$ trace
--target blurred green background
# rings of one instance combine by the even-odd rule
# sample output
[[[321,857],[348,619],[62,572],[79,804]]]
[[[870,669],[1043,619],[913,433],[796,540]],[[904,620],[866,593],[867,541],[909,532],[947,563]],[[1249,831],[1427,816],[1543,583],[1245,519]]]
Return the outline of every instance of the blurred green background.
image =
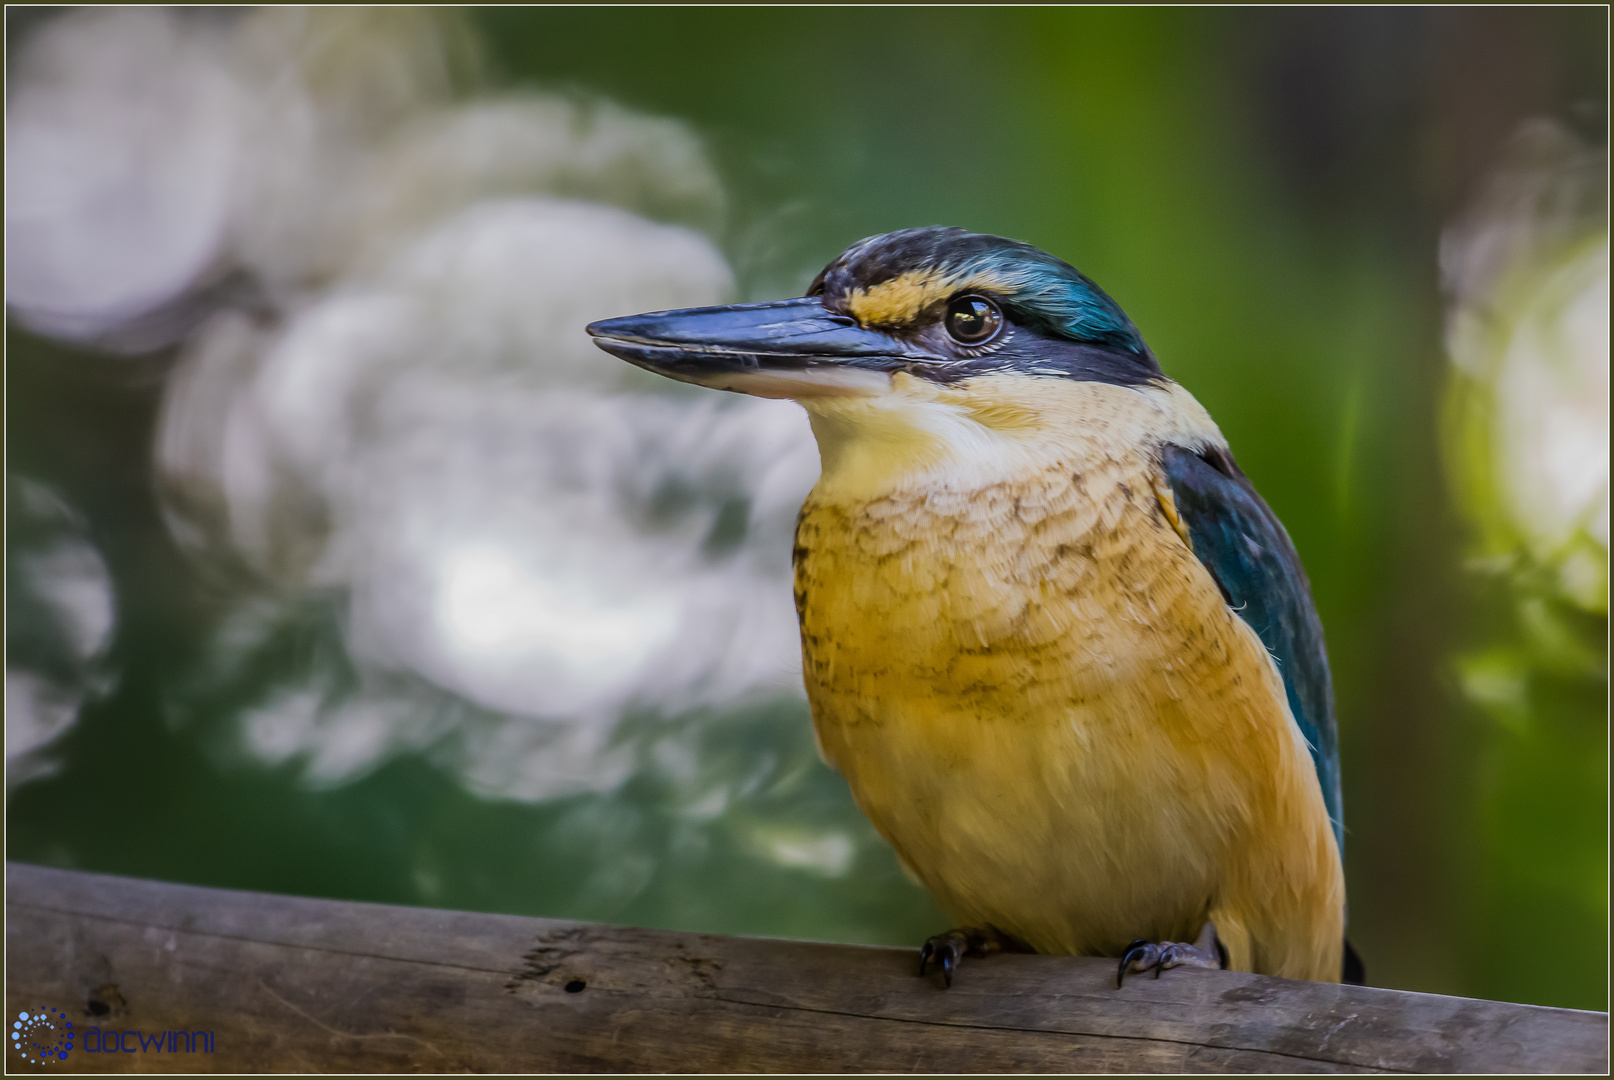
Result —
[[[1567,603],[1537,576],[1476,565],[1484,524],[1462,499],[1465,440],[1454,437],[1439,258],[1441,231],[1460,218],[1524,120],[1553,117],[1593,149],[1604,145],[1605,9],[496,9],[469,15],[490,86],[605,96],[633,110],[685,120],[705,139],[731,201],[716,235],[746,300],[798,294],[821,264],[860,236],[938,222],[1025,239],[1074,263],[1122,303],[1170,373],[1204,403],[1297,543],[1312,580],[1333,660],[1344,761],[1350,932],[1375,985],[1595,1009],[1608,1007],[1606,604]],[[311,666],[341,664],[341,598],[312,592],[265,637],[245,667],[214,671],[214,642],[233,593],[174,542],[156,498],[151,447],[174,348],[116,357],[28,332],[7,323],[8,547],[13,553],[72,520],[104,558],[117,600],[117,626],[102,665],[114,674],[50,748],[55,769],[8,783],[7,858],[210,885],[688,929],[915,945],[947,920],[899,871],[813,750],[805,704],[790,695],[713,714],[628,716],[622,731],[673,731],[694,754],[680,780],[643,768],[612,791],[533,801],[474,794],[427,744],[338,783],[311,783],[293,760],[269,765],[236,751],[229,735],[246,703]],[[9,602],[8,661],[47,651],[40,614]],[[1509,694],[1486,696],[1464,672],[1509,657]],[[47,486],[68,510],[23,507],[18,481]],[[13,51],[49,20],[8,9]],[[721,782],[731,794],[719,813],[692,813],[699,792]],[[808,850],[827,830],[855,841],[849,859]],[[778,858],[799,833],[806,856]]]

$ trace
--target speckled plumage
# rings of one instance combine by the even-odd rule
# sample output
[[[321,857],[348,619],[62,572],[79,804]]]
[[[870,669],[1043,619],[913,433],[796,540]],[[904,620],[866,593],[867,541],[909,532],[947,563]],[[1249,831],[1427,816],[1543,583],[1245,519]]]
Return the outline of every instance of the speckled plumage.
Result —
[[[1157,451],[1163,441],[1221,444],[1213,424],[1187,393],[1172,385],[1142,389],[1032,377],[995,376],[944,387],[898,376],[886,398],[808,402],[824,455],[824,475],[803,509],[797,536],[796,585],[808,690],[822,752],[844,773],[859,804],[911,869],[961,923],[996,926],[1044,952],[1116,955],[1135,937],[1189,941],[1212,918],[1235,968],[1309,979],[1338,980],[1343,929],[1343,882],[1339,857],[1304,741],[1288,710],[1279,673],[1254,632],[1234,614],[1166,514]]]

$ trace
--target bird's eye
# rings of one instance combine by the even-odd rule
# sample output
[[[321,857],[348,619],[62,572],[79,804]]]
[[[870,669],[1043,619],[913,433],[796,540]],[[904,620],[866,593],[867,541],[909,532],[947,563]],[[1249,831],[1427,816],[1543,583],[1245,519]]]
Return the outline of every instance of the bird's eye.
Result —
[[[965,294],[950,300],[944,320],[947,332],[955,341],[965,345],[981,345],[993,339],[1002,330],[1003,316],[997,304],[985,297],[975,294]]]

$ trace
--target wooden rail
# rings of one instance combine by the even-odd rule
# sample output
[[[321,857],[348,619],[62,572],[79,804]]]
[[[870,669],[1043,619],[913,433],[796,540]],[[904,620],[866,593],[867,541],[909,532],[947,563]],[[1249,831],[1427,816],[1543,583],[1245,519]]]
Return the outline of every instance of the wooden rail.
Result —
[[[73,1019],[76,1040],[68,1061],[35,1071],[794,1071],[1208,1071],[1361,1072],[1608,1072],[1607,1014],[1184,969],[1114,987],[1114,961],[1007,955],[966,964],[951,991],[916,976],[916,951],[652,931],[572,922],[255,894],[7,864],[7,993],[10,1020],[21,1010],[57,1008]],[[8,1071],[31,1071],[8,1047]]]

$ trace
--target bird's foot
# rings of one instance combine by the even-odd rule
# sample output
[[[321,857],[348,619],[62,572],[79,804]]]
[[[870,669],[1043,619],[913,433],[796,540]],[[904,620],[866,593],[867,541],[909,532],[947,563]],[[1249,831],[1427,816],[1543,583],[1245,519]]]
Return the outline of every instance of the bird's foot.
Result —
[[[1117,988],[1121,986],[1126,974],[1135,974],[1153,970],[1155,979],[1159,977],[1161,971],[1180,966],[1188,966],[1219,970],[1226,966],[1226,953],[1217,939],[1213,923],[1207,921],[1198,938],[1193,944],[1173,942],[1151,942],[1140,939],[1131,943],[1121,958],[1117,974]]]
[[[989,926],[984,928],[972,927],[956,928],[928,939],[920,950],[920,975],[925,976],[933,962],[940,969],[947,987],[951,986],[954,973],[964,956],[984,957],[1001,952],[1029,952],[1033,950],[1018,940]]]

